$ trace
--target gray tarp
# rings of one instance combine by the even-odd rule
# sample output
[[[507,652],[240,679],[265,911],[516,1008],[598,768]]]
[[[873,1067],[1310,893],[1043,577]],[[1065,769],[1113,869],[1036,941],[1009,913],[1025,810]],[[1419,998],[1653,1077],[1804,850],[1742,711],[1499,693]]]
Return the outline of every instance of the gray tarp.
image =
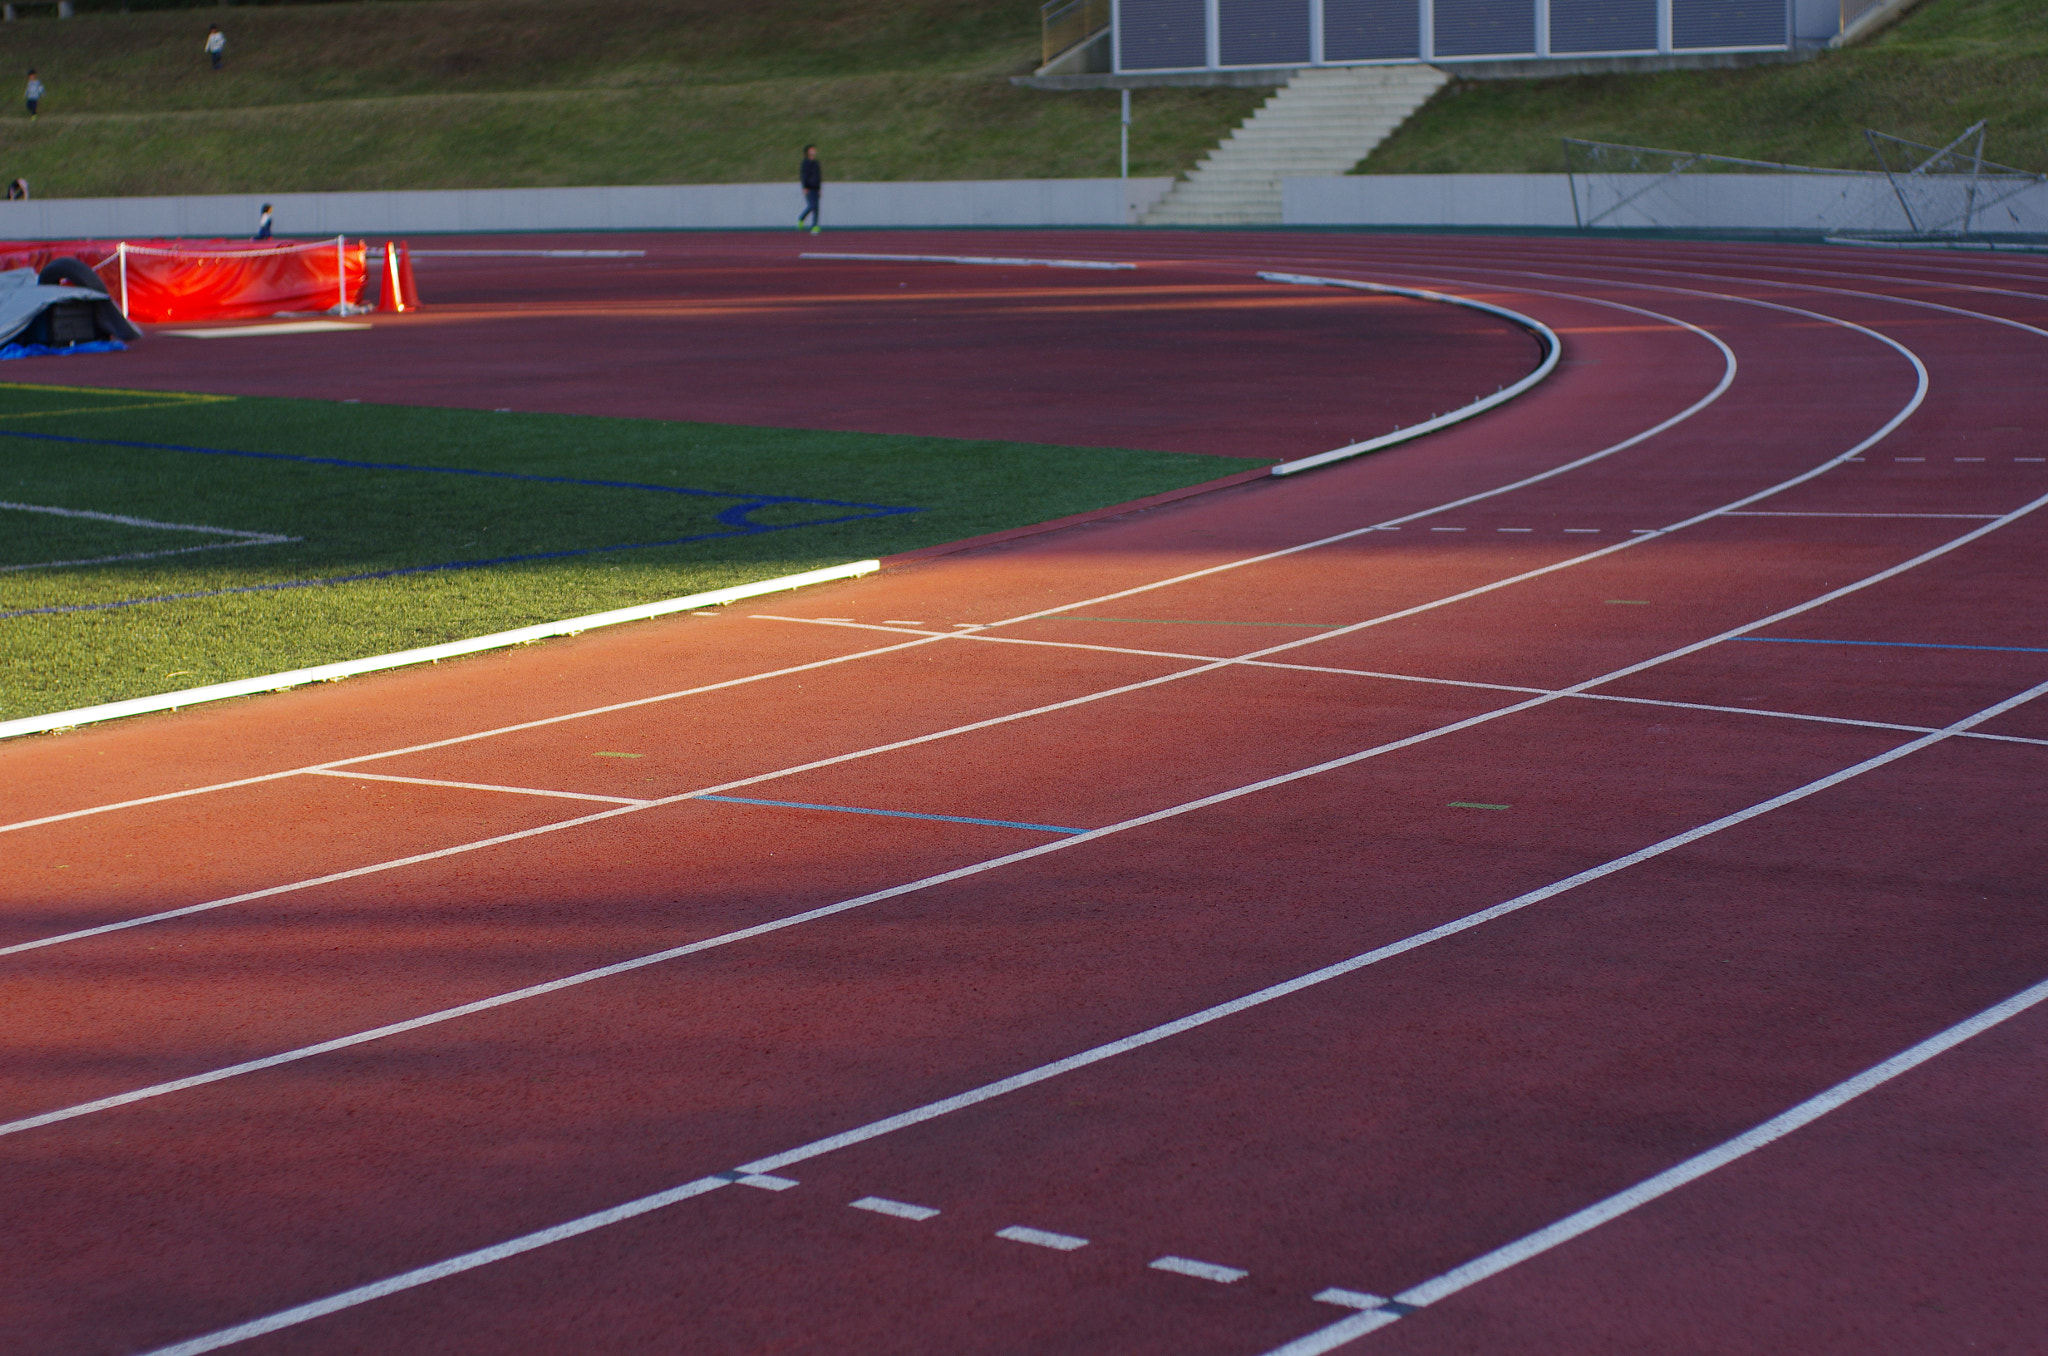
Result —
[[[56,302],[78,300],[100,303],[105,309],[98,314],[100,327],[120,337],[133,337],[123,318],[105,294],[78,287],[43,285],[38,282],[39,273],[34,269],[23,268],[0,272],[0,344],[11,342],[48,307]],[[124,322],[120,325],[108,324],[110,317],[104,311],[111,311]]]

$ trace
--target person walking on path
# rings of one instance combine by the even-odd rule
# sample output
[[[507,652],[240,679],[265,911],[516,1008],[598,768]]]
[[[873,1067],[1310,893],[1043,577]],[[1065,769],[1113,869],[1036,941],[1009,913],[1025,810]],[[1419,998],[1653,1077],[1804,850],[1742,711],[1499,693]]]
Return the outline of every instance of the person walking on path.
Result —
[[[35,69],[29,68],[25,96],[27,114],[32,120],[38,116],[39,103],[44,93],[44,87]]]
[[[264,203],[260,210],[258,226],[253,241],[266,241],[272,238],[273,223],[272,204]]]
[[[226,44],[224,34],[217,24],[209,27],[203,50],[210,60],[212,69],[218,72],[222,67]]]
[[[820,220],[819,213],[822,188],[822,167],[818,157],[817,146],[813,144],[804,147],[804,157],[800,165],[800,184],[804,193],[806,205],[797,222],[798,231],[803,230],[806,217],[810,222],[810,232],[815,234],[820,232]]]

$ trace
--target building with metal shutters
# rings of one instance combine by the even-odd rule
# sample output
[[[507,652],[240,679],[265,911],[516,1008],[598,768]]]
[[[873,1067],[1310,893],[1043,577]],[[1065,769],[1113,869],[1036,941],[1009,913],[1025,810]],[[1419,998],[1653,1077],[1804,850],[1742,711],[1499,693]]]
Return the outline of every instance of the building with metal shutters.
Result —
[[[1786,50],[1794,45],[1794,9],[1814,0],[1113,0],[1114,68],[1119,73],[1218,70],[1403,62],[1647,56]]]

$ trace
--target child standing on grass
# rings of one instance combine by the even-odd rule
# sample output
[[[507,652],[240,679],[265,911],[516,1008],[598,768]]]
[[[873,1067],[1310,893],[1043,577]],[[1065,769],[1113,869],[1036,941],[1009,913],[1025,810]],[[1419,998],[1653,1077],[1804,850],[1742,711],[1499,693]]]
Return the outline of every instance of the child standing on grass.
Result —
[[[212,70],[219,71],[223,64],[225,48],[225,36],[216,24],[209,27],[203,50],[210,60]]]
[[[35,69],[30,67],[27,74],[27,82],[25,96],[27,115],[32,119],[37,118],[39,103],[44,93],[44,87]]]
[[[800,184],[805,196],[806,207],[797,220],[797,230],[802,231],[807,217],[810,221],[810,230],[814,235],[820,231],[819,209],[822,186],[822,166],[818,158],[817,145],[805,145],[803,159],[800,165]]]

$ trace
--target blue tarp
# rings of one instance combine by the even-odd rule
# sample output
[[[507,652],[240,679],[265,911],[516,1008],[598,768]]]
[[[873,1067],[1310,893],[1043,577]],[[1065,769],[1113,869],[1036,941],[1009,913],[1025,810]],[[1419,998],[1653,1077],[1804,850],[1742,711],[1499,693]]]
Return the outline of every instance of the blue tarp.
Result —
[[[10,343],[0,347],[0,361],[33,357],[125,351],[127,345],[120,340],[109,340],[84,342],[62,347],[53,347],[35,344]]]

